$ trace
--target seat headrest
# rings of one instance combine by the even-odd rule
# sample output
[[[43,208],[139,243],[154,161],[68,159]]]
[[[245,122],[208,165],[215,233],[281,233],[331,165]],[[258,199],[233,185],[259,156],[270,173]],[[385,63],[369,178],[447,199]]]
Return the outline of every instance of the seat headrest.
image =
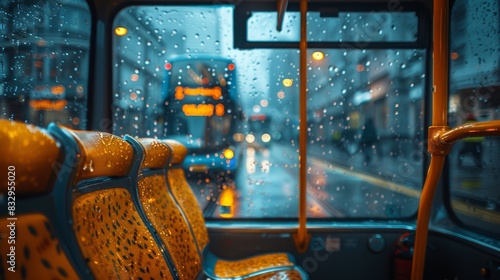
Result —
[[[10,182],[14,182],[16,194],[38,194],[50,191],[54,185],[52,181],[56,173],[56,162],[60,153],[58,143],[44,130],[35,126],[20,122],[5,120],[0,120],[0,153],[2,156],[0,160],[0,174],[1,182],[5,182],[0,189],[0,193],[6,193]]]
[[[127,175],[133,162],[133,150],[131,145],[123,139],[110,133],[91,131],[80,131],[67,128],[61,127],[72,135],[76,141],[80,149],[80,154],[77,156],[81,158],[76,177],[76,180],[80,180],[94,178],[104,176],[123,176]]]
[[[184,160],[188,152],[188,150],[183,144],[176,140],[168,139],[161,140],[168,145],[171,149],[172,150],[172,154],[170,163],[173,165],[181,164]]]
[[[169,148],[166,144],[159,140],[151,138],[141,138],[137,140],[144,146],[145,153],[145,157],[141,169],[148,168],[161,168],[165,167],[169,160],[171,155],[171,152]]]

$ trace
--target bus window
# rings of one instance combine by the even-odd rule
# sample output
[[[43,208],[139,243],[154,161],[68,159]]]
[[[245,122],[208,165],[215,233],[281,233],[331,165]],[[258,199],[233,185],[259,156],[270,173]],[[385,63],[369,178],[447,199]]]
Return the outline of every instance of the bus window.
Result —
[[[377,15],[364,11],[341,11],[342,17],[325,21],[318,32],[310,33],[309,42],[323,41],[325,36],[339,31],[338,22],[346,24],[345,37],[363,41],[369,39],[370,44],[323,45],[308,50],[308,110],[307,123],[299,123],[299,53],[295,47],[278,48],[268,42],[265,47],[250,49],[235,48],[233,13],[240,6],[218,5],[214,6],[133,6],[125,8],[117,14],[113,24],[113,130],[114,134],[178,139],[190,148],[189,157],[184,163],[192,187],[207,218],[296,218],[298,211],[299,129],[307,130],[308,190],[308,215],[313,218],[365,219],[389,219],[413,217],[416,213],[424,174],[423,101],[428,83],[427,69],[428,51],[419,38],[422,18],[408,6],[405,23],[400,23],[401,14],[389,11]],[[233,169],[220,169],[217,158],[229,165],[223,151],[232,146],[237,158]],[[357,36],[358,27],[366,24],[380,28],[375,37]],[[221,193],[228,188],[234,199],[221,201]],[[231,215],[226,215],[227,209],[231,209]]]
[[[498,40],[500,32],[498,21],[498,13],[500,9],[500,3],[496,0],[470,1],[456,0],[453,5],[450,16],[450,90],[449,111],[450,125],[455,126],[470,122],[496,120],[500,119],[500,79],[498,73],[500,52],[498,48]],[[500,164],[500,139],[496,137],[474,137],[464,139],[454,147],[449,157],[449,169],[450,203],[453,212],[459,220],[469,228],[479,229],[495,236],[500,234],[500,221],[498,213],[500,206],[500,190],[496,181]],[[490,17],[495,20],[485,21],[481,19]]]
[[[90,25],[90,11],[85,1],[63,1],[64,3],[56,1],[13,1],[0,2],[0,10],[9,12],[0,13],[0,36],[2,44],[0,79],[0,118],[22,121],[41,126],[46,126],[51,122],[57,122],[75,128],[84,129],[87,124],[87,102],[89,63]]]

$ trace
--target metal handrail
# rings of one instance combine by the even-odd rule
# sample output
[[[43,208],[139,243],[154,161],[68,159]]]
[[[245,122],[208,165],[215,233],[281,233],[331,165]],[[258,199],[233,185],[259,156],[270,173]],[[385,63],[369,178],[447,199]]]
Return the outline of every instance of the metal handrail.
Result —
[[[306,224],[307,216],[306,200],[307,196],[307,124],[307,18],[306,18],[308,6],[307,0],[300,0],[301,26],[300,51],[300,121],[299,144],[299,224],[298,233],[294,237],[295,244],[298,251],[302,253],[305,252],[309,244],[310,236],[307,232]]]
[[[411,278],[413,280],[422,280],[423,276],[428,232],[428,228],[433,198],[443,169],[445,158],[449,153],[454,143],[460,140],[468,137],[487,136],[500,136],[500,121],[493,121],[470,123],[465,124],[452,129],[447,126],[448,124],[447,116],[448,112],[448,94],[449,74],[448,69],[449,61],[448,57],[449,35],[449,4],[448,0],[436,1],[434,3],[434,10],[433,19],[434,23],[433,44],[433,75],[434,91],[433,93],[432,124],[428,131],[428,150],[431,155],[431,159],[426,179],[422,191],[419,204],[416,231]]]

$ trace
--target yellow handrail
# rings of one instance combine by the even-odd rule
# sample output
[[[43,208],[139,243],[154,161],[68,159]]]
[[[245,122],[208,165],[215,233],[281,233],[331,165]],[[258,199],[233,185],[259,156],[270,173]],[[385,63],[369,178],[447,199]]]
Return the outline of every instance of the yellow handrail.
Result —
[[[310,236],[307,232],[306,224],[307,214],[306,202],[307,182],[307,118],[307,18],[306,18],[308,6],[307,5],[307,0],[300,0],[301,24],[300,53],[300,123],[299,146],[299,224],[298,233],[294,237],[296,247],[299,252],[305,252],[309,244]]]
[[[449,5],[448,0],[436,1],[434,3],[434,11],[433,20],[434,24],[433,43],[433,76],[434,90],[433,94],[432,125],[429,129],[428,134],[428,149],[431,155],[431,160],[426,179],[423,187],[419,205],[413,258],[411,280],[422,280],[423,276],[429,223],[433,197],[444,165],[445,157],[450,151],[453,144],[458,141],[467,137],[486,136],[500,136],[500,121],[493,121],[472,123],[468,123],[452,129],[447,126],[448,102],[448,65],[449,61],[448,57],[449,19]]]
[[[489,136],[500,136],[500,123],[499,119],[494,121],[487,121],[483,122],[467,123],[450,130],[437,133],[434,137],[433,141],[436,145],[440,146],[440,145],[444,146],[451,145],[460,140],[468,137]]]

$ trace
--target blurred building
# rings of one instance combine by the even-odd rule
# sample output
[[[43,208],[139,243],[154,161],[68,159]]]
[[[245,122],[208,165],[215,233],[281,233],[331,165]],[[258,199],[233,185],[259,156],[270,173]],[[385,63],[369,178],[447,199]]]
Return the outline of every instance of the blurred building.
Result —
[[[0,60],[2,65],[0,75],[1,84],[0,89],[0,114],[2,118],[25,121],[34,124],[44,126],[51,122],[57,122],[77,128],[84,128],[86,123],[89,68],[90,14],[87,4],[83,1],[19,1],[13,0],[0,3],[0,20],[2,25],[0,29],[0,42],[2,50],[0,54]]]

